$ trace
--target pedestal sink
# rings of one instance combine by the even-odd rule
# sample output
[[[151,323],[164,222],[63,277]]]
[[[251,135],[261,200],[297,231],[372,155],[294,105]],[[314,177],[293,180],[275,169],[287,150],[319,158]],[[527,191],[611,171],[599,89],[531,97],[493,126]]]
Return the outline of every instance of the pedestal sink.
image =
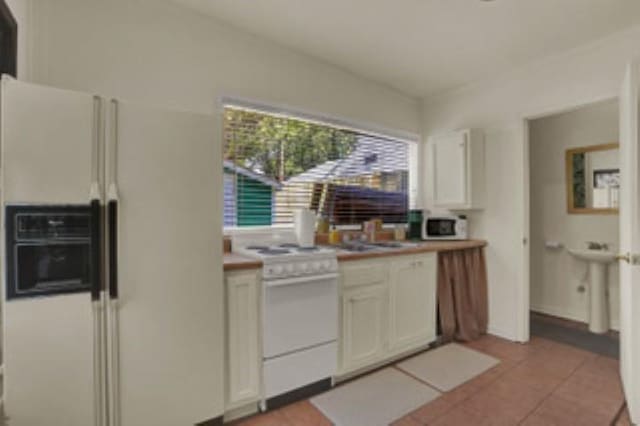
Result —
[[[579,259],[588,262],[589,266],[590,303],[589,314],[589,331],[596,333],[606,333],[609,329],[609,318],[607,294],[607,275],[608,265],[615,261],[616,255],[612,252],[604,250],[580,249],[568,249],[570,254]]]

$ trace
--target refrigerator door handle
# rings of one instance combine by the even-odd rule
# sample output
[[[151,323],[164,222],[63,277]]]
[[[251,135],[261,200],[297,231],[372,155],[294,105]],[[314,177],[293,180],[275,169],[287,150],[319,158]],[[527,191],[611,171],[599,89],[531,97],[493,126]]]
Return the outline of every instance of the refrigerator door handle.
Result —
[[[90,197],[91,233],[91,291],[90,291],[93,315],[93,341],[94,395],[94,425],[99,426],[106,426],[106,413],[107,409],[105,365],[106,354],[104,326],[105,327],[104,305],[101,295],[104,287],[103,240],[103,219],[102,194],[100,182],[100,162],[104,128],[102,100],[99,96],[94,96],[94,120],[93,129]]]
[[[94,106],[94,113],[92,143],[91,174],[90,199],[91,229],[91,300],[94,302],[100,300],[100,292],[103,286],[102,276],[103,277],[102,261],[103,255],[102,246],[102,214],[101,209],[102,193],[100,183],[100,163],[103,127],[102,108],[102,99],[98,96],[94,96],[93,100]]]
[[[94,319],[93,337],[94,357],[94,424],[97,426],[106,426],[106,395],[105,388],[106,382],[104,374],[105,370],[104,333],[104,307],[102,300],[92,301],[92,307]]]
[[[110,199],[107,206],[108,212],[108,243],[109,257],[108,255],[109,263],[109,295],[112,300],[118,300],[118,271],[117,226],[118,203],[117,199]]]
[[[93,199],[90,204],[91,218],[91,298],[93,317],[93,344],[94,392],[94,424],[97,426],[105,426],[106,414],[107,406],[105,388],[106,382],[104,374],[105,368],[104,325],[104,306],[101,297],[103,282],[103,271],[102,220],[102,209],[100,199]]]
[[[115,191],[115,185],[111,185],[109,192],[109,199],[107,207],[108,221],[108,251],[109,273],[109,287],[108,291],[109,297],[109,340],[108,344],[110,349],[109,358],[109,387],[110,385],[109,398],[110,403],[109,410],[109,422],[110,426],[118,426],[120,422],[119,415],[119,404],[120,400],[119,389],[119,312],[118,299],[119,295],[118,286],[118,231],[117,227],[118,219],[118,205],[117,194]]]
[[[109,426],[119,426],[120,422],[119,367],[119,312],[118,299],[119,295],[118,282],[118,204],[119,198],[116,180],[117,166],[118,122],[118,103],[115,99],[110,102],[109,119],[109,144],[105,151],[106,157],[105,174],[107,185],[107,245],[108,271],[108,286],[107,290],[108,310],[107,314],[109,331],[107,336],[108,354],[108,385],[109,407],[108,420]]]
[[[115,300],[118,298],[117,249],[118,249],[117,233],[118,205],[119,198],[116,180],[117,166],[118,125],[118,102],[115,100],[111,100],[110,145],[107,151],[107,180],[108,184],[107,195],[107,225],[108,235],[109,289],[110,299]]]
[[[102,240],[101,236],[102,224],[102,218],[100,200],[98,199],[93,199],[90,204],[91,218],[91,300],[95,302],[100,300],[100,294],[102,286],[102,257]]]
[[[108,317],[109,323],[108,327],[110,331],[107,337],[109,350],[108,354],[109,360],[108,366],[109,374],[108,386],[109,405],[108,422],[109,426],[120,426],[120,410],[119,405],[120,401],[119,370],[119,335],[118,300],[110,299],[108,306]]]

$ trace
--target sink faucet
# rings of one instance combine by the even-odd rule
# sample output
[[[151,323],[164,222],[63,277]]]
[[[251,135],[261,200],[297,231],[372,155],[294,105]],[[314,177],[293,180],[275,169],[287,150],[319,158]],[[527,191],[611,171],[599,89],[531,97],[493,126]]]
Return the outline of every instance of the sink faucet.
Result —
[[[603,243],[599,242],[589,241],[588,243],[587,241],[588,249],[593,250],[598,250],[607,251],[609,248],[607,243]]]

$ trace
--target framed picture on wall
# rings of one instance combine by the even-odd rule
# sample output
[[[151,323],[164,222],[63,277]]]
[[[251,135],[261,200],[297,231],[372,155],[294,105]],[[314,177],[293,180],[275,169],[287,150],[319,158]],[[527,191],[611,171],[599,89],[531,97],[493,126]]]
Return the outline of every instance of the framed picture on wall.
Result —
[[[620,173],[619,169],[600,169],[593,171],[593,184],[594,188],[620,188]]]

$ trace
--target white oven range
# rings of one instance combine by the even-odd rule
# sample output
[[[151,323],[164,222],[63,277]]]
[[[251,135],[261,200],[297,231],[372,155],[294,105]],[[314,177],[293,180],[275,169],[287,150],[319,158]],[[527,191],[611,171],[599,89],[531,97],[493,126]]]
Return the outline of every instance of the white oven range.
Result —
[[[338,306],[338,266],[335,250],[319,247],[304,248],[297,245],[294,238],[251,240],[234,239],[234,251],[263,261],[262,282],[264,399],[261,405],[261,409],[273,408],[330,387],[337,368]]]

